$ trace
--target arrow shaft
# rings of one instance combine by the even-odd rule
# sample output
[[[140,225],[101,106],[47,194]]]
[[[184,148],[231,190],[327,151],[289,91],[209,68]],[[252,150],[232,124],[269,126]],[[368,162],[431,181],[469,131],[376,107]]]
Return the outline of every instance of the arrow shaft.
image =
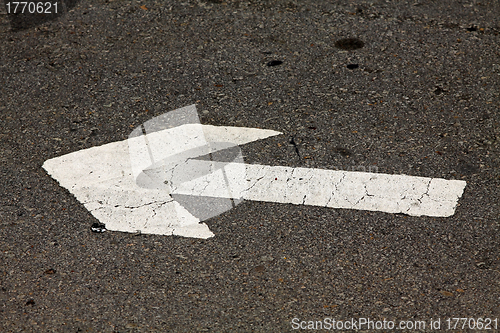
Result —
[[[464,181],[422,177],[346,171],[259,165],[214,162],[190,160],[185,163],[180,170],[198,170],[215,166],[218,171],[175,185],[172,189],[172,194],[178,194],[227,198],[233,198],[260,201],[310,205],[317,206],[387,212],[388,213],[402,213],[415,216],[429,216],[444,217],[453,215],[458,201],[462,194],[466,183]]]

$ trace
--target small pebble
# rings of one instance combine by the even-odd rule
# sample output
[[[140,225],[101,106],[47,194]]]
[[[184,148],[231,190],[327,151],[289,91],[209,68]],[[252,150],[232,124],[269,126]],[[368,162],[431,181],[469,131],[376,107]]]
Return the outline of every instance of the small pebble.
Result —
[[[91,227],[91,231],[97,233],[102,233],[106,231],[106,229],[105,224],[97,222],[94,222]]]
[[[271,67],[272,66],[277,66],[282,64],[283,62],[279,60],[271,60],[273,61],[269,61],[267,64],[267,66]]]

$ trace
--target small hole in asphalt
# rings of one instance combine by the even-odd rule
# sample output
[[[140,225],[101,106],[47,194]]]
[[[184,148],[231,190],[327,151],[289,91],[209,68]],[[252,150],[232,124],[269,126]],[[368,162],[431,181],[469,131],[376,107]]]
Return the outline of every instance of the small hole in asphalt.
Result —
[[[267,66],[271,67],[272,66],[277,66],[282,64],[283,62],[279,60],[271,60],[273,61],[269,61],[267,64]]]
[[[442,94],[444,91],[445,90],[440,87],[437,87],[434,91],[435,94],[438,95]]]
[[[352,70],[353,69],[359,68],[359,65],[357,64],[351,64],[347,65],[347,68]]]
[[[473,32],[471,31],[477,31],[478,29],[476,27],[472,26],[470,27],[465,30]]]
[[[364,47],[364,42],[357,38],[348,38],[344,39],[336,40],[335,44],[335,48],[336,47],[343,50],[353,50],[358,49]]]

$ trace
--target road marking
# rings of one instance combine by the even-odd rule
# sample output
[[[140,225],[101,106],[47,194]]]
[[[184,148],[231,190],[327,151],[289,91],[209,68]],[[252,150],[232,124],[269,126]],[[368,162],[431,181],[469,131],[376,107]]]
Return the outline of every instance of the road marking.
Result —
[[[70,191],[108,230],[203,238],[214,236],[206,224],[200,222],[231,209],[243,200],[250,200],[398,213],[443,217],[452,216],[466,185],[465,181],[397,175],[317,169],[244,164],[239,145],[281,134],[276,131],[252,128],[203,125],[199,123],[195,106],[191,105],[154,118],[135,129],[127,140],[107,144],[75,152],[48,160],[44,163],[43,168],[64,187]]]
[[[335,208],[354,209],[385,212],[390,213],[402,213],[414,216],[423,216],[447,217],[454,214],[457,203],[463,192],[466,182],[457,180],[450,180],[402,175],[395,175],[345,171],[260,165],[245,165],[245,176],[243,183],[238,173],[239,167],[232,168],[234,164],[226,164],[225,168],[230,177],[233,198],[239,198],[248,200],[320,206]],[[223,190],[224,180],[219,173],[213,173],[190,181],[184,182],[178,187],[172,189],[172,193],[177,194],[219,197],[228,197],[228,192]],[[204,162],[191,160],[181,168],[193,168],[195,164],[199,164]],[[235,171],[231,175],[230,170]]]

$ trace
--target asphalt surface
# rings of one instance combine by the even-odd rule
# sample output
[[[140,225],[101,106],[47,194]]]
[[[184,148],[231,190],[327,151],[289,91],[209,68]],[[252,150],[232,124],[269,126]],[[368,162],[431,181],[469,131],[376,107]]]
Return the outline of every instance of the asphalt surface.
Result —
[[[332,318],[339,320],[441,320],[441,331],[449,317],[500,319],[500,224],[499,211],[500,159],[500,1],[355,1],[334,3],[329,1],[199,1],[85,1],[60,3],[61,13],[44,16],[7,14],[7,7],[0,13],[0,193],[0,331],[5,332],[293,332],[293,320],[308,321]],[[344,170],[369,170],[373,172],[464,180],[468,183],[455,214],[448,219],[248,201],[227,212],[205,221],[216,236],[205,240],[172,236],[140,235],[116,232],[92,233],[89,227],[98,220],[40,167],[48,159],[94,146],[126,139],[133,129],[156,115],[196,103],[203,124],[265,128],[285,134],[242,146],[246,163]]]

